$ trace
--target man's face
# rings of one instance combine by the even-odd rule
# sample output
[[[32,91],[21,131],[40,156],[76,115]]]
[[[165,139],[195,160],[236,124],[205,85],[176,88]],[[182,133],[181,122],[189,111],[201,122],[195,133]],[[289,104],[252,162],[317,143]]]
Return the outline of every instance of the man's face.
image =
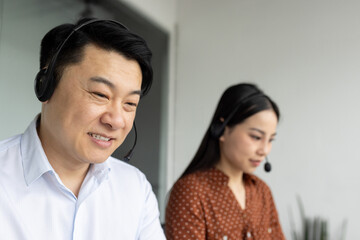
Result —
[[[131,129],[135,117],[136,109],[140,99],[142,76],[139,64],[134,60],[129,60],[116,52],[102,49],[90,44],[85,47],[83,60],[77,64],[67,66],[51,99],[43,104],[39,134],[46,154],[50,162],[59,161],[74,166],[85,163],[99,163],[104,161],[120,146]]]

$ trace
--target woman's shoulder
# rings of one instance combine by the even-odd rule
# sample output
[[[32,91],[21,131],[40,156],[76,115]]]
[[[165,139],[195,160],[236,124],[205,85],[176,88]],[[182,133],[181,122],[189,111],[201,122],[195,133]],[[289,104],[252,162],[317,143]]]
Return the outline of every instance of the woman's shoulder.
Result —
[[[245,174],[244,176],[246,180],[247,183],[249,183],[258,189],[261,190],[268,192],[269,191],[270,193],[270,189],[269,187],[264,180],[263,180],[259,177],[253,174]]]
[[[172,188],[172,192],[187,192],[187,193],[191,192],[196,195],[199,193],[208,191],[208,188],[212,185],[211,182],[212,180],[210,176],[209,178],[209,170],[204,170],[200,171],[197,171],[186,175],[179,178],[175,183]]]
[[[179,178],[176,182],[174,186],[182,186],[186,187],[197,186],[201,186],[208,181],[207,177],[206,176],[206,172],[204,171],[196,171],[196,172],[188,174]]]
[[[256,176],[252,174],[247,174],[248,183],[249,182],[251,182],[250,186],[250,190],[258,199],[262,199],[263,200],[262,204],[268,204],[273,203],[273,199],[272,192],[270,188],[267,183],[257,176]]]

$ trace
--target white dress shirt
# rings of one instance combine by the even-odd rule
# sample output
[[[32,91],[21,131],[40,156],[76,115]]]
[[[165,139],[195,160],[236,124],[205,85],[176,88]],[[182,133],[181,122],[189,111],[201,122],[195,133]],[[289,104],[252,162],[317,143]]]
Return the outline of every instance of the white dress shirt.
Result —
[[[160,240],[165,239],[160,223],[157,201],[149,183],[144,176],[138,169],[111,157],[103,163],[91,165],[77,198],[62,182],[48,161],[36,131],[36,118],[26,130],[24,134],[16,136],[0,142],[0,239],[9,240],[99,240],[115,239],[120,240]]]

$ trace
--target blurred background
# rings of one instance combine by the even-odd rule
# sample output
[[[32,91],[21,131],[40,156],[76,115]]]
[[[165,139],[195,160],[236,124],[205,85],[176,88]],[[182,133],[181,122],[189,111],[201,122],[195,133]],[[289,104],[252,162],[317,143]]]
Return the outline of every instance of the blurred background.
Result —
[[[360,223],[358,216],[360,212],[360,159],[358,151],[360,143],[360,39],[360,1],[350,0],[222,0],[50,0],[0,0],[0,140],[23,132],[31,121],[41,109],[41,105],[36,98],[33,89],[33,81],[39,69],[39,48],[41,39],[48,30],[62,23],[74,22],[82,16],[89,16],[118,20],[146,39],[154,53],[154,84],[150,94],[143,99],[137,113],[138,141],[131,163],[143,171],[151,183],[159,201],[161,217],[163,221],[167,192],[191,160],[207,128],[220,95],[230,85],[241,82],[255,83],[278,103],[282,114],[278,129],[278,134],[269,158],[273,166],[272,173],[266,173],[260,168],[255,173],[268,183],[272,191],[286,238],[292,239],[291,226],[292,216],[297,229],[301,228],[297,196],[301,197],[307,217],[320,216],[328,221],[330,239],[339,239],[343,221],[347,219],[346,240],[360,239],[360,232],[356,230]],[[133,133],[129,133],[128,139],[113,155],[121,159],[132,145]]]

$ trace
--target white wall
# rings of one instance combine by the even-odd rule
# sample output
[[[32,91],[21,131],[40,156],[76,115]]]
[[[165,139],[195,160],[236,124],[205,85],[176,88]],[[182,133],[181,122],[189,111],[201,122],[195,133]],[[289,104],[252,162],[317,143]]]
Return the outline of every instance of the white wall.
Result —
[[[30,122],[41,109],[41,105],[34,93],[34,80],[39,68],[39,58],[40,40],[49,29],[57,25],[66,21],[72,22],[78,18],[74,17],[82,10],[82,6],[78,3],[70,0],[61,1],[51,0],[2,0],[1,18],[0,53],[0,107],[1,111],[0,116],[0,140],[23,132]]]
[[[173,32],[176,21],[176,4],[177,0],[117,0],[126,4],[150,19],[156,24],[163,29],[169,32],[169,33]]]
[[[270,174],[265,174],[261,168],[256,173],[269,184],[273,192],[286,236],[290,240],[289,221],[289,207],[297,215],[296,194],[302,197],[308,216],[321,215],[329,220],[331,235],[337,236],[342,219],[349,219],[347,239],[360,239],[359,227],[360,178],[358,172],[360,165],[358,150],[360,131],[360,93],[360,54],[360,2],[348,0],[339,1],[317,0],[308,1],[262,0],[228,0],[224,1],[212,0],[179,0],[178,5],[178,45],[176,89],[173,181],[179,176],[193,156],[207,127],[221,93],[229,85],[243,81],[256,83],[278,103],[282,112],[282,118],[279,125],[277,139],[273,146],[273,151],[269,156],[274,169]]]
[[[151,21],[169,34],[169,56],[168,89],[166,89],[168,105],[166,116],[164,116],[164,122],[166,122],[167,126],[165,126],[163,138],[165,138],[167,149],[162,154],[167,161],[162,167],[161,171],[166,171],[167,178],[163,180],[168,190],[171,187],[174,181],[174,148],[175,140],[177,137],[174,132],[175,128],[175,115],[176,109],[174,108],[175,104],[176,74],[177,42],[177,0],[118,0],[121,2],[141,13]],[[164,202],[159,202],[161,212],[163,216],[165,206]],[[160,199],[165,199],[167,196],[160,196]]]

